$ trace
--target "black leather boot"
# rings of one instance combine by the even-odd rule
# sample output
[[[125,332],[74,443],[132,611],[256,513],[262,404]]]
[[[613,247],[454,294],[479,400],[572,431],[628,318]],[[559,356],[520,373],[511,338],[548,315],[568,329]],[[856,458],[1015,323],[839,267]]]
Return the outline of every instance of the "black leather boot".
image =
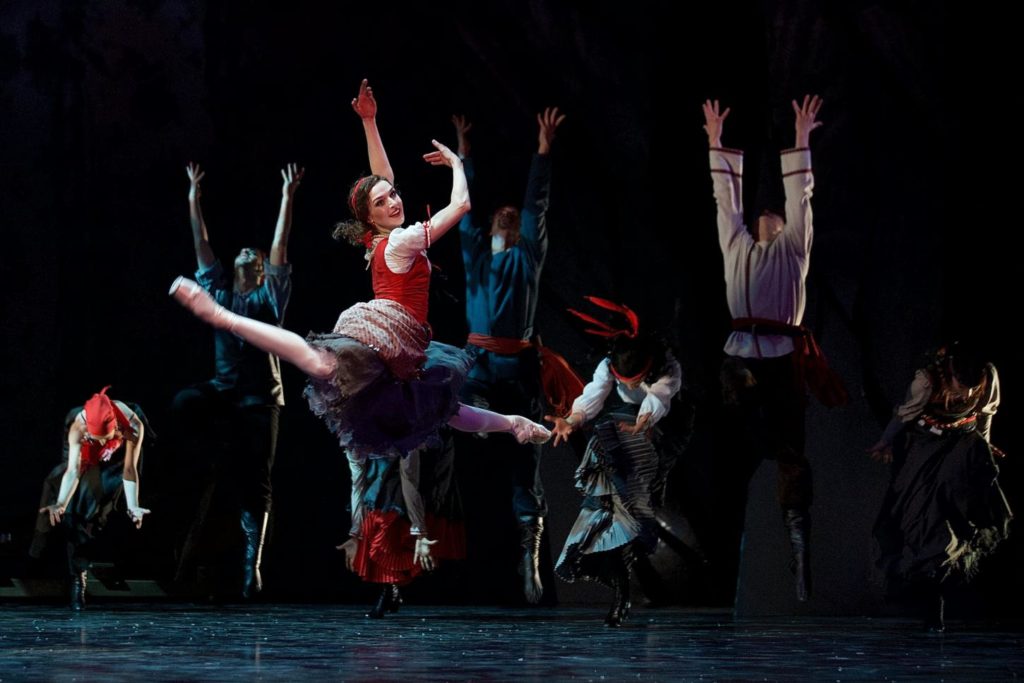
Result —
[[[944,597],[941,592],[936,596],[930,596],[927,607],[928,611],[925,624],[927,631],[934,633],[943,633],[946,629],[944,620],[945,612],[945,604]]]
[[[540,548],[544,526],[544,521],[542,517],[520,516],[518,521],[520,534],[520,543],[522,550],[519,571],[523,578],[523,591],[526,601],[531,604],[539,603],[543,594],[543,587],[539,567],[539,558]]]
[[[609,627],[620,627],[627,618],[630,610],[630,595],[629,572],[625,556],[617,556],[614,562],[612,582],[613,592],[613,601],[604,624]]]
[[[629,589],[629,584],[628,579],[624,580],[616,578],[613,583],[613,601],[608,614],[605,620],[605,625],[609,627],[620,627],[627,618],[630,610]]]
[[[70,588],[70,608],[74,611],[82,611],[85,607],[85,601],[87,578],[87,571],[76,571],[72,573]]]
[[[369,618],[379,619],[384,617],[386,612],[396,613],[403,602],[397,584],[386,584],[383,588],[377,602],[366,615]]]
[[[788,508],[783,511],[784,519],[789,535],[792,552],[792,559],[791,568],[795,576],[796,598],[802,602],[807,601],[811,594],[810,540],[811,518],[808,510],[797,508]]]
[[[240,516],[240,523],[244,536],[244,544],[241,594],[243,598],[248,599],[262,590],[262,581],[260,573],[262,554],[269,514],[265,511],[261,514],[243,510]]]

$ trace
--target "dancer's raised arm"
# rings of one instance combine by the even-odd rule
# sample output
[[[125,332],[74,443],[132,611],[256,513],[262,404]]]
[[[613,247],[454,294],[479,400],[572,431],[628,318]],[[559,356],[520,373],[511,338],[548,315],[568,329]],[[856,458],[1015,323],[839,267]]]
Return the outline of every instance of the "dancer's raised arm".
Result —
[[[376,122],[377,104],[367,79],[362,79],[357,97],[353,99],[351,104],[353,109],[361,118],[365,133],[371,173],[385,178],[394,183],[394,173],[388,159]]]
[[[432,140],[435,151],[425,154],[423,159],[434,166],[447,166],[451,168],[453,173],[453,179],[450,203],[431,218],[430,223],[430,230],[431,242],[435,241],[457,223],[471,208],[467,181],[461,159],[446,146],[436,140]]]

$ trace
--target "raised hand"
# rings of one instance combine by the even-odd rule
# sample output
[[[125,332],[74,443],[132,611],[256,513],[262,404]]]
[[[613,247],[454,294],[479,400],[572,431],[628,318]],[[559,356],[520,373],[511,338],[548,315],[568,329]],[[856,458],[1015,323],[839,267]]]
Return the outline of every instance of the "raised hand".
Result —
[[[796,116],[795,125],[796,139],[795,143],[796,147],[808,147],[810,133],[822,125],[821,121],[815,120],[823,101],[818,95],[805,95],[801,104],[797,104],[797,100],[792,100],[792,107]]]
[[[431,140],[432,144],[437,150],[423,155],[424,160],[434,166],[443,166],[454,167],[462,163],[458,156],[449,148],[436,140]]]
[[[724,125],[724,121],[732,110],[728,107],[721,113],[718,99],[713,101],[709,99],[702,106],[703,113],[705,118],[705,123],[703,127],[707,134],[710,147],[721,147],[721,136]]]
[[[304,168],[300,168],[294,163],[289,163],[281,172],[284,183],[282,189],[282,196],[288,198],[292,198],[303,177],[305,172]]]
[[[566,114],[559,114],[558,107],[548,107],[542,113],[537,114],[537,119],[539,127],[538,138],[538,154],[544,155],[550,152],[551,145],[554,141],[557,127],[565,120]]]
[[[472,123],[468,121],[464,115],[459,114],[455,114],[450,118],[456,130],[458,147],[458,154],[462,157],[467,157],[470,152],[470,144],[467,135],[472,128]]]
[[[200,182],[205,174],[201,170],[199,165],[193,162],[189,162],[186,168],[186,171],[190,181],[189,197],[189,201],[195,201],[201,197]]]
[[[368,84],[368,79],[363,79],[360,85],[358,95],[351,101],[351,105],[354,111],[363,119],[371,119],[375,118],[377,111],[377,104],[374,97],[372,89]]]

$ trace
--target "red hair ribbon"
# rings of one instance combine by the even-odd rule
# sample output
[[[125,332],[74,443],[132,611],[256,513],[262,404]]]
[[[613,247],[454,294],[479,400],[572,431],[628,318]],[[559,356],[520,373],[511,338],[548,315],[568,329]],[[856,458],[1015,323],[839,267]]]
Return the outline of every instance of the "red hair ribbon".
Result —
[[[609,300],[591,296],[583,297],[598,306],[621,314],[626,317],[630,327],[624,329],[617,329],[587,314],[568,308],[568,312],[589,323],[595,325],[597,329],[585,329],[586,332],[600,337],[612,338],[623,335],[631,339],[637,338],[639,330],[639,320],[637,315],[627,306],[615,303]]]
[[[349,207],[352,214],[358,220],[363,220],[358,216],[357,207],[357,196],[360,189],[372,176],[364,176],[355,182],[350,193],[349,200]]]

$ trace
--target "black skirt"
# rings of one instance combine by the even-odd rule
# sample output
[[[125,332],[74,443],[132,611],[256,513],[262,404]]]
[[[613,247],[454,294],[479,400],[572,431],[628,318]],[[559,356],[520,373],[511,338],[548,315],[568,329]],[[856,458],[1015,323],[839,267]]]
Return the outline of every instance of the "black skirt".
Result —
[[[945,581],[970,578],[976,573],[979,559],[992,552],[1007,535],[1012,514],[998,482],[998,469],[989,444],[974,431],[936,434],[916,425],[904,431],[895,443],[892,477],[874,528],[876,547],[876,566],[890,594],[921,580]]]

